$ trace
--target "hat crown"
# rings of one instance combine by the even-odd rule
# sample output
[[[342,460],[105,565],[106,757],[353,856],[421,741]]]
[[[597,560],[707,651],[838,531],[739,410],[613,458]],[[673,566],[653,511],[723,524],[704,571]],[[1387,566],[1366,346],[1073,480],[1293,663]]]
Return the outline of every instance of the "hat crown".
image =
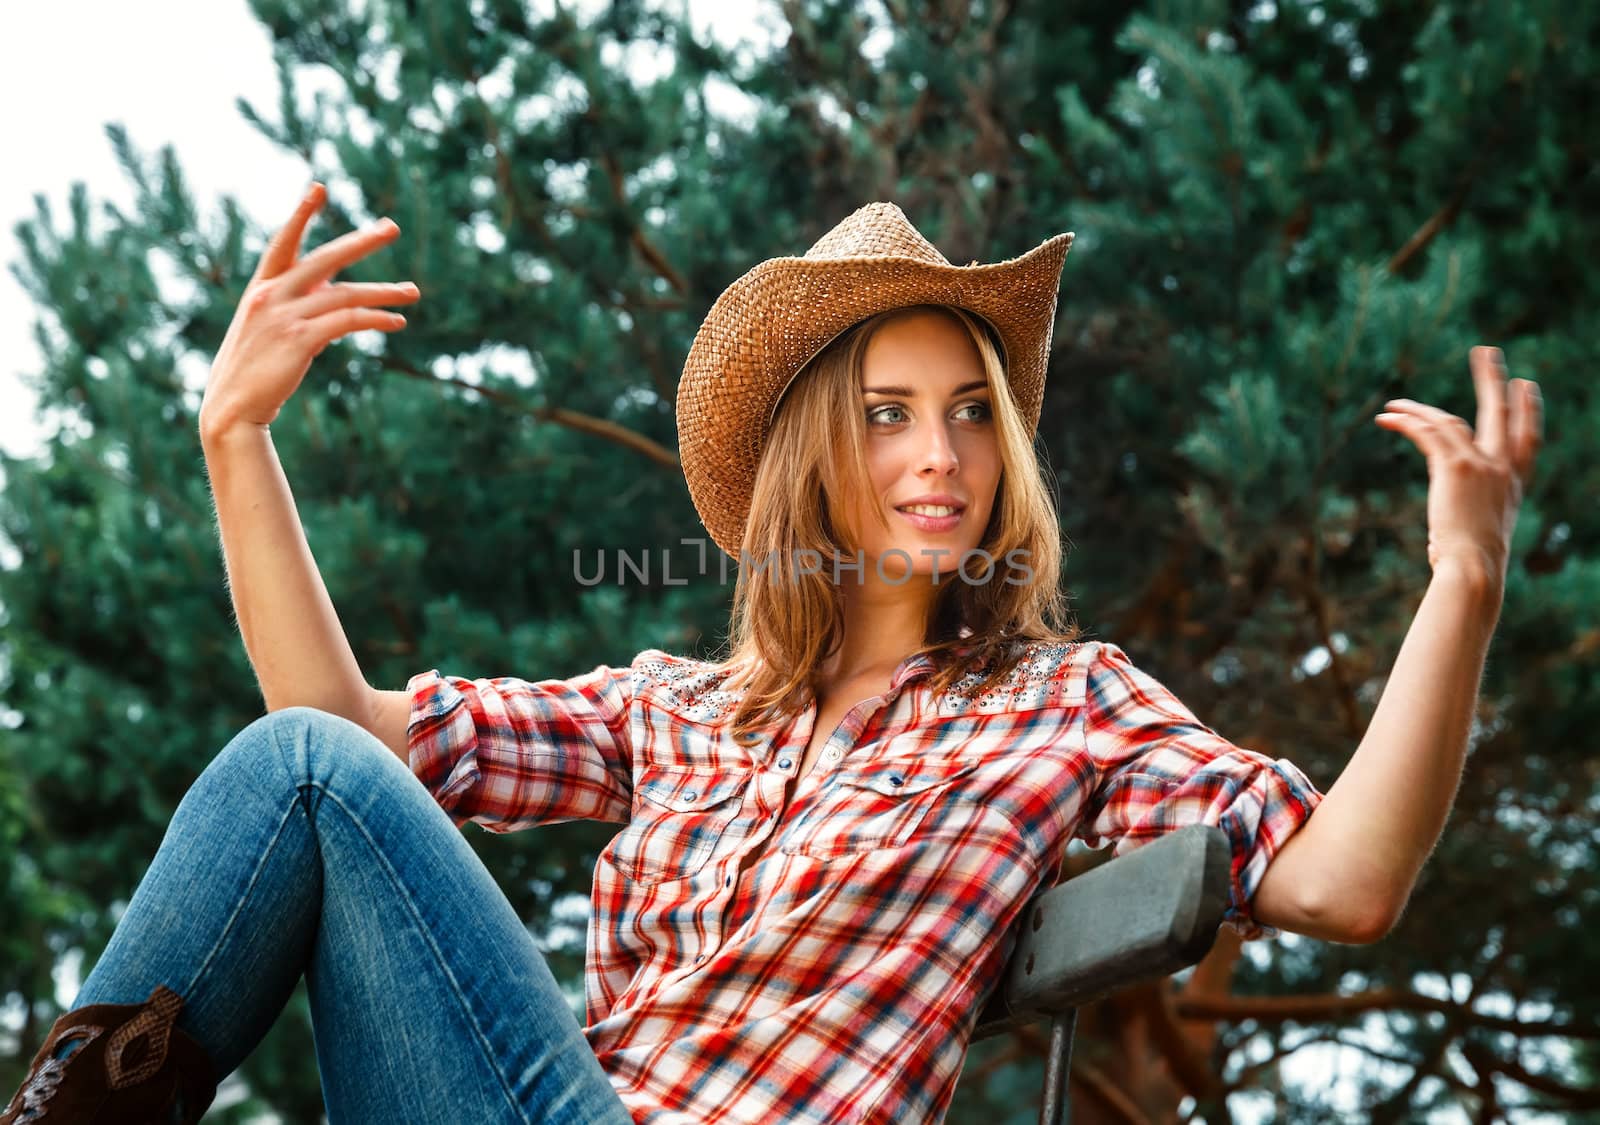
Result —
[[[821,237],[803,256],[808,259],[840,259],[866,257],[904,257],[942,265],[951,264],[913,225],[897,205],[886,202],[874,202],[862,206]]]

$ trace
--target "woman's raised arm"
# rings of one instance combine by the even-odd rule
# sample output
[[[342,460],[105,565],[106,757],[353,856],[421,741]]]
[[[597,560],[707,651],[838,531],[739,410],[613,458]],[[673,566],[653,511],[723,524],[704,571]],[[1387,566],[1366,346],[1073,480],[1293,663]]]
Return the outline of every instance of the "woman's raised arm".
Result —
[[[214,498],[228,584],[241,634],[269,712],[292,706],[310,706],[351,719],[372,730],[403,758],[404,733],[378,729],[379,694],[366,682],[340,624],[309,547],[268,428],[305,375],[313,358],[335,339],[361,329],[393,330],[404,324],[401,316],[366,306],[416,301],[416,286],[330,283],[333,273],[392,241],[399,229],[389,221],[349,233],[297,258],[305,226],[323,199],[323,185],[314,184],[292,218],[267,247],[214,362],[199,413],[200,436]]]

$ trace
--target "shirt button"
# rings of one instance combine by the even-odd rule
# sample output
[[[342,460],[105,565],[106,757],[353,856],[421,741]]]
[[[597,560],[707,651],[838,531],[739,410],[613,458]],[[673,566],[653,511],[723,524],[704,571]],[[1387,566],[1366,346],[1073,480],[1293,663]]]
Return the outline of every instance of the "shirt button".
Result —
[[[790,768],[792,761],[789,757],[785,757],[778,762],[780,769],[786,769]]]
[[[898,775],[891,775],[889,780],[892,786],[898,787],[904,784],[903,778]]]
[[[730,875],[725,878],[725,887],[731,887],[733,882],[733,877]]]
[[[696,799],[697,795],[696,791],[688,791],[684,793],[684,799],[688,801],[692,801]]]
[[[841,756],[841,752],[835,747],[831,747],[824,752],[823,756],[825,760],[832,761],[838,760]]]
[[[705,958],[705,954],[698,954],[695,959],[696,963],[704,962]]]

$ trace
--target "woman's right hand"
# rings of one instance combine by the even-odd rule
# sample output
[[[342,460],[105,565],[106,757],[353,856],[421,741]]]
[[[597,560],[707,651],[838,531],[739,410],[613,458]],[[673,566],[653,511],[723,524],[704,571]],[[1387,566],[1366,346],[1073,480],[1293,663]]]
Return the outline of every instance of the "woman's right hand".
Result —
[[[341,236],[298,258],[305,228],[326,197],[323,184],[313,183],[288,223],[272,238],[248,284],[211,369],[199,413],[202,430],[219,430],[243,423],[270,424],[298,387],[313,360],[333,340],[362,329],[397,330],[406,324],[403,316],[373,307],[416,302],[421,295],[414,283],[330,283],[330,276],[394,240],[400,228],[388,219]]]

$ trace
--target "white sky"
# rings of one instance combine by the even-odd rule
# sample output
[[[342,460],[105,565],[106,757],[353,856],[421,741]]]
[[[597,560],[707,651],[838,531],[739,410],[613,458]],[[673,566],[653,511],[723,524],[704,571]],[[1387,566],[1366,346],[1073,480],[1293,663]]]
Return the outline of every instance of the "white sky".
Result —
[[[9,153],[0,183],[0,261],[7,267],[0,277],[0,448],[16,457],[37,451],[41,438],[33,395],[20,377],[43,367],[33,340],[34,306],[12,272],[21,252],[12,227],[35,215],[34,195],[46,195],[58,230],[67,223],[70,186],[77,179],[87,184],[95,221],[105,200],[131,214],[134,194],[103,130],[108,121],[125,125],[133,146],[152,160],[163,145],[172,143],[201,215],[218,215],[221,196],[231,193],[261,230],[274,229],[287,218],[313,175],[298,155],[279,150],[241,117],[233,103],[243,95],[270,121],[277,118],[278,83],[272,64],[270,38],[243,0],[167,0],[159,4],[129,4],[112,0],[56,0],[49,4],[9,5],[0,42],[0,93],[9,109],[0,118],[0,152]],[[744,0],[688,0],[697,36],[711,30],[724,42],[762,33]],[[348,200],[348,186],[329,185]]]
[[[19,376],[43,367],[32,337],[36,308],[13,273],[21,253],[12,228],[35,213],[34,195],[47,196],[58,229],[66,224],[71,183],[81,179],[96,203],[106,199],[128,214],[133,210],[133,190],[115,157],[103,126],[112,120],[126,126],[134,147],[153,156],[164,143],[173,143],[201,209],[212,211],[223,193],[235,194],[245,212],[265,223],[265,216],[288,212],[312,176],[301,159],[277,149],[239,117],[234,96],[247,95],[270,119],[275,110],[276,86],[268,36],[241,0],[174,0],[158,5],[130,5],[104,0],[58,0],[51,4],[9,6],[6,35],[0,38],[0,95],[11,109],[0,118],[0,151],[10,154],[0,188],[0,258],[8,267],[0,281],[0,447],[17,456],[37,450],[40,434],[33,418],[34,398]]]

